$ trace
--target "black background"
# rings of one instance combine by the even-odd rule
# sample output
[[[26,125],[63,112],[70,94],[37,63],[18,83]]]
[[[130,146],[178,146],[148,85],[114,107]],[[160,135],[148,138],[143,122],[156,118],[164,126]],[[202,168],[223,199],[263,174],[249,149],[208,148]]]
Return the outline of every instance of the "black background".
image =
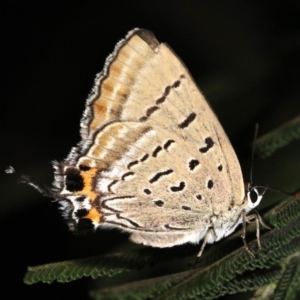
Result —
[[[95,74],[101,70],[106,57],[113,49],[115,44],[132,28],[139,27],[153,31],[159,41],[168,43],[185,63],[213,107],[239,156],[246,181],[249,173],[250,145],[252,140],[255,122],[260,122],[260,136],[299,115],[300,109],[300,61],[300,1],[225,1],[193,1],[76,1],[64,1],[59,4],[48,1],[33,2],[13,1],[1,5],[2,36],[1,41],[1,126],[2,130],[1,149],[1,193],[0,197],[1,229],[1,279],[2,294],[14,298],[39,297],[45,299],[61,299],[75,295],[75,299],[86,299],[89,287],[97,285],[92,280],[86,279],[67,284],[41,284],[26,286],[22,282],[27,266],[123,250],[131,245],[126,242],[128,236],[114,231],[103,231],[84,237],[73,236],[68,230],[57,210],[56,205],[28,186],[17,184],[15,177],[3,174],[6,166],[13,165],[18,172],[32,175],[48,185],[52,182],[53,176],[51,160],[63,160],[79,140],[79,122],[84,108],[85,100],[93,84]],[[269,184],[277,188],[294,190],[300,182],[300,145],[298,141],[279,151],[271,159],[255,160],[254,179],[258,184]],[[105,278],[97,281],[98,287],[115,284],[114,279]],[[268,200],[264,200],[264,205],[268,206]],[[125,274],[125,280],[130,278]]]

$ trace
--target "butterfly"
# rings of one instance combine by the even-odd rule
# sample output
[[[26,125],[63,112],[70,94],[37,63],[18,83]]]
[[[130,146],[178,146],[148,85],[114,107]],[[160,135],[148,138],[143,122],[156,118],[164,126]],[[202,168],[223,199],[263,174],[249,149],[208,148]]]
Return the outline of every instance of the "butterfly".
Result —
[[[107,58],[103,71],[97,75],[93,89],[87,100],[81,123],[81,140],[63,162],[54,162],[54,182],[52,188],[47,188],[28,178],[23,176],[23,180],[33,186],[45,195],[56,199],[71,230],[76,231],[85,231],[98,228],[117,228],[130,234],[130,241],[155,247],[170,247],[186,243],[198,243],[202,240],[199,257],[207,243],[213,243],[231,234],[239,224],[261,220],[256,214],[247,214],[260,203],[262,196],[252,184],[244,186],[240,164],[227,136],[214,113],[195,83],[188,70],[167,44],[159,43],[152,32],[141,29],[133,29],[116,46],[114,52]],[[244,238],[245,247],[249,250]]]

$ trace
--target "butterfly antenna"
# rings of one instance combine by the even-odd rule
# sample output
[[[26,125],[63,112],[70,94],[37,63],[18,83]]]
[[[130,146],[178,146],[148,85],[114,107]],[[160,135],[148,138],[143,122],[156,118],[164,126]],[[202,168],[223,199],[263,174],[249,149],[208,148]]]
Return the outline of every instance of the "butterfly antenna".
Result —
[[[253,183],[253,173],[254,159],[255,145],[257,138],[259,128],[259,124],[257,122],[255,125],[255,130],[253,142],[252,149],[251,161],[250,178],[250,182],[249,186],[252,187]],[[255,187],[264,189],[262,195],[268,190],[270,190],[289,196],[296,196],[296,198],[299,194],[300,190],[298,190],[294,193],[292,193],[276,189],[272,188],[268,186],[255,186]]]
[[[253,182],[253,174],[254,158],[255,144],[256,142],[259,128],[259,124],[257,122],[255,125],[255,129],[253,143],[252,147],[251,160],[250,177],[250,186],[252,186]]]
[[[30,177],[29,176],[17,173],[13,167],[11,166],[9,166],[5,171],[6,174],[13,174],[17,176],[19,184],[20,183],[24,183],[28,184],[33,187],[37,190],[44,196],[52,198],[55,198],[54,192],[48,187],[42,184],[35,179]]]
[[[291,196],[298,197],[299,191],[298,189],[295,193],[294,191],[294,193],[288,192],[281,190],[277,189],[267,186],[254,186],[258,188],[263,188],[264,190],[263,194],[267,191],[265,190],[269,190],[277,192],[283,194],[287,196]]]

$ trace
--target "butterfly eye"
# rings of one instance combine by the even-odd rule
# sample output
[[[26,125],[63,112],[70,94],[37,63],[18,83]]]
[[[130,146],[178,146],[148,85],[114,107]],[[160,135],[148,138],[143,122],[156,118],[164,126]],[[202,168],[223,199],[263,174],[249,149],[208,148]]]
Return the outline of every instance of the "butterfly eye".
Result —
[[[255,189],[251,189],[248,193],[248,197],[253,204],[257,202],[259,196],[257,190]]]

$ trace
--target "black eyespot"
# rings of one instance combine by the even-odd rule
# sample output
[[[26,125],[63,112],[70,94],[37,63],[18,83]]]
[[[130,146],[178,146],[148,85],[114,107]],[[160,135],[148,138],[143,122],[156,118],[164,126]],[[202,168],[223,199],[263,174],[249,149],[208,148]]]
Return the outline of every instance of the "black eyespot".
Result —
[[[252,203],[256,203],[256,202],[258,199],[258,194],[256,190],[255,189],[251,189],[248,194],[250,199]]]
[[[89,211],[86,209],[77,209],[79,210],[75,211],[75,214],[77,218],[81,218],[87,215]]]
[[[76,167],[67,167],[64,171],[64,175],[78,175],[80,174],[80,170]]]
[[[88,231],[94,228],[93,224],[91,220],[86,218],[81,218],[83,219],[79,219],[77,225],[77,229],[79,232]]]
[[[89,166],[81,165],[80,164],[79,169],[82,171],[86,171],[90,170],[90,167]]]
[[[67,174],[65,180],[66,189],[71,192],[82,191],[84,187],[84,184],[82,176],[78,174]]]
[[[84,202],[85,198],[86,200],[85,196],[81,196],[75,199],[77,200],[75,201],[80,202]]]

